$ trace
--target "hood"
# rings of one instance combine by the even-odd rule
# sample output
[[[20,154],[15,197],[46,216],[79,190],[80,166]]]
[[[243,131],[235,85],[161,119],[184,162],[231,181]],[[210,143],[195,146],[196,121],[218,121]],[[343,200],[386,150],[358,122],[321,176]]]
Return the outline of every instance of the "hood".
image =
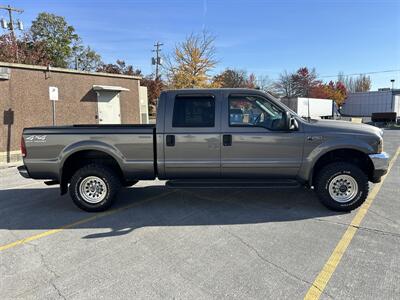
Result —
[[[383,131],[377,127],[365,124],[359,123],[353,123],[348,121],[332,120],[311,120],[311,123],[305,123],[308,130],[325,131],[330,131],[334,130],[335,132],[346,133],[350,133],[368,135],[375,135],[382,138]]]

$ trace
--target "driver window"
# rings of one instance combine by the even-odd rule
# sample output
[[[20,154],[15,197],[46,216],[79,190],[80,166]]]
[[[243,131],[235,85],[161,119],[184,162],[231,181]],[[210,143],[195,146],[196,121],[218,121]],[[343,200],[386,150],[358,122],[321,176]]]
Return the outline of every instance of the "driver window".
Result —
[[[272,130],[279,130],[283,129],[285,125],[284,118],[284,114],[281,109],[266,99],[258,96],[229,96],[229,126],[244,126],[263,127]]]

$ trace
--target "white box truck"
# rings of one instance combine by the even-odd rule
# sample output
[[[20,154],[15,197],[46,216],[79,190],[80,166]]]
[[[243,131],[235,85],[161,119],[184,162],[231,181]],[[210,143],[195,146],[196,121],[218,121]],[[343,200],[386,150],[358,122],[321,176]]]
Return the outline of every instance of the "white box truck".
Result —
[[[300,116],[304,118],[312,118],[316,119],[321,118],[334,118],[336,109],[335,108],[334,101],[330,99],[307,98],[303,97],[297,97],[295,98],[282,98],[281,101],[283,103],[298,114]]]

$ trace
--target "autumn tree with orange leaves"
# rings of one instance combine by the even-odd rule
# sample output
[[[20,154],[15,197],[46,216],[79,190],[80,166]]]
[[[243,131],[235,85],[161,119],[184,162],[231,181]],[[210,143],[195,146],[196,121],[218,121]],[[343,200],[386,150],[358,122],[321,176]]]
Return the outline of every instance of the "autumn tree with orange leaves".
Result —
[[[177,44],[174,49],[173,53],[169,56],[165,57],[164,70],[166,74],[169,86],[176,89],[183,88],[206,87],[211,86],[211,77],[209,73],[216,65],[217,61],[215,57],[216,50],[214,45],[215,37],[205,31],[200,34],[192,34],[186,38],[183,42]]]
[[[15,38],[10,34],[5,34],[0,36],[0,61],[5,62],[13,63],[17,63],[46,66],[52,61],[46,50],[46,46],[44,42],[40,41],[33,41],[27,33],[20,38]]]
[[[335,82],[331,81],[327,84],[323,83],[318,84],[317,86],[313,87],[310,93],[310,97],[315,98],[327,99],[331,99],[334,100],[339,107],[342,106],[347,96],[347,91],[345,85],[341,82],[339,81]]]

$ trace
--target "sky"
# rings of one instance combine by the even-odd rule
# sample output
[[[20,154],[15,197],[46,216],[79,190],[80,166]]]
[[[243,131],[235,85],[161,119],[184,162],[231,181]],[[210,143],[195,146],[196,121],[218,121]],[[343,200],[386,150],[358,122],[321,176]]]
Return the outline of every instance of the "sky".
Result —
[[[199,33],[205,29],[216,37],[217,58],[219,62],[213,73],[229,68],[243,69],[258,76],[267,76],[272,80],[276,79],[282,71],[294,71],[303,66],[315,69],[323,81],[335,80],[338,73],[351,74],[397,70],[396,72],[370,73],[373,90],[391,86],[390,80],[395,79],[395,87],[400,88],[400,0],[280,0],[124,0],[115,1],[109,0],[60,0],[56,1],[28,0],[22,1],[0,0],[0,5],[10,5],[25,10],[22,14],[14,15],[28,27],[39,12],[48,12],[65,17],[68,23],[73,26],[85,43],[99,52],[105,62],[114,62],[121,59],[148,74],[154,72],[151,62],[153,45],[157,41],[163,42],[162,53],[170,53],[176,44],[192,33]],[[7,17],[7,11],[0,11],[0,18]]]

